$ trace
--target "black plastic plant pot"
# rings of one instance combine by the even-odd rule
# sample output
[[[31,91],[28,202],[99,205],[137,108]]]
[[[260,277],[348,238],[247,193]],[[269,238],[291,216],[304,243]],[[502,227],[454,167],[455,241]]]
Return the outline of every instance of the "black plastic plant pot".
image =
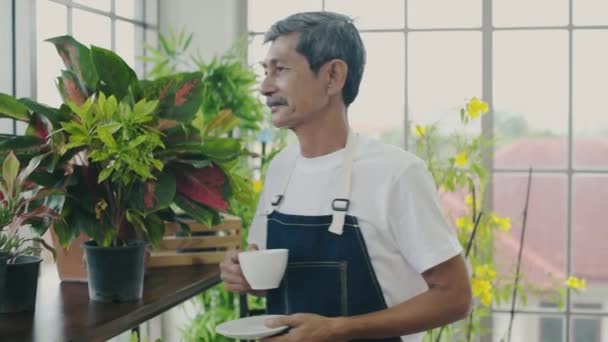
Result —
[[[86,265],[88,276],[88,287],[90,300],[104,302],[125,302],[141,300],[143,292],[144,270],[145,266],[144,262],[146,246],[146,241],[129,241],[126,246],[118,247],[100,247],[93,241],[88,241],[81,245],[85,252]]]
[[[0,313],[31,312],[35,310],[39,271],[42,259],[34,256],[22,256],[17,257],[14,263],[6,264],[5,280],[3,289],[0,293]]]

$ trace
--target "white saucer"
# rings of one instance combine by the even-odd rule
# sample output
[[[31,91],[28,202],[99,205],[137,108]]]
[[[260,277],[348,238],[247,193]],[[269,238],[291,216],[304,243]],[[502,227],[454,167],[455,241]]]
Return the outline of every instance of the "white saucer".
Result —
[[[267,328],[264,323],[266,319],[277,317],[281,317],[281,315],[261,315],[259,316],[253,316],[225,322],[216,327],[216,332],[228,338],[243,339],[258,339],[274,335],[286,330],[289,326],[283,326],[275,328]]]

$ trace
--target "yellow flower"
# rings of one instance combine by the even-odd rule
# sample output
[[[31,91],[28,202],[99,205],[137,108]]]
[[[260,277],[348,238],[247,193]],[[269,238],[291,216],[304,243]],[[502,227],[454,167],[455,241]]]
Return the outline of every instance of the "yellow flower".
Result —
[[[492,280],[496,277],[496,272],[492,267],[491,265],[485,264],[484,265],[480,265],[475,267],[475,273],[477,277],[486,279],[491,281]]]
[[[569,288],[577,290],[585,290],[586,288],[586,280],[584,279],[580,279],[574,276],[570,276],[566,281],[566,286]]]
[[[472,231],[474,226],[472,221],[471,218],[467,217],[460,217],[456,219],[455,223],[458,228],[468,231]]]
[[[506,217],[499,217],[493,214],[492,213],[490,220],[491,223],[496,225],[500,230],[505,231],[505,232],[510,230],[511,226],[511,222],[510,218]]]
[[[467,165],[468,163],[468,157],[467,153],[463,151],[463,152],[458,153],[455,157],[454,161],[457,166],[463,167]]]
[[[486,306],[490,306],[493,298],[492,293],[492,286],[490,281],[483,279],[473,278],[471,284],[472,288],[473,296],[480,298],[481,303]]]
[[[263,188],[263,182],[260,180],[253,180],[252,184],[254,192],[257,193],[261,192]]]
[[[425,136],[426,134],[426,127],[422,125],[416,125],[414,128],[413,132],[414,136],[419,137]]]
[[[476,97],[473,97],[469,102],[467,105],[467,109],[470,119],[474,119],[478,117],[483,114],[487,113],[489,110],[489,104],[481,100]]]
[[[491,292],[485,292],[480,296],[480,300],[482,304],[489,307],[492,304],[493,296]]]
[[[464,200],[466,205],[468,206],[472,206],[473,204],[473,196],[470,194],[468,194],[466,195]]]

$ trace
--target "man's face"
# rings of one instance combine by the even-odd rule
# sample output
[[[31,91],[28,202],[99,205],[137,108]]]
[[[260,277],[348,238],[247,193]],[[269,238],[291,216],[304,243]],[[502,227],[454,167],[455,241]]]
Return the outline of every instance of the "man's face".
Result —
[[[280,36],[272,42],[266,57],[262,64],[265,70],[265,77],[260,89],[261,93],[267,97],[267,104],[271,109],[273,126],[296,130],[298,126],[308,123],[316,117],[328,103],[329,99],[327,93],[327,77],[324,78],[323,67],[316,76],[310,68],[309,64],[305,57],[296,51],[299,36],[298,32]]]

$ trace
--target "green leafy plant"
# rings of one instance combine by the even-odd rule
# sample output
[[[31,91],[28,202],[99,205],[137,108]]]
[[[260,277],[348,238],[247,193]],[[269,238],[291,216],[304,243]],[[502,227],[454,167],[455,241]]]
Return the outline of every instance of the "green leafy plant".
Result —
[[[199,120],[206,122],[210,120],[223,110],[230,110],[238,121],[235,125],[240,128],[243,133],[258,131],[265,115],[263,104],[255,95],[257,83],[256,74],[244,62],[246,54],[247,42],[245,38],[236,44],[226,53],[207,62],[202,58],[199,52],[194,53],[190,52],[193,34],[187,34],[183,29],[178,35],[171,29],[168,36],[160,34],[159,39],[160,45],[158,49],[149,45],[146,47],[149,56],[142,57],[143,60],[154,65],[150,73],[152,77],[158,77],[173,73],[179,70],[190,70],[197,69],[201,74],[201,92],[202,98],[199,115]]]
[[[28,126],[25,136],[0,136],[0,153],[12,147],[20,157],[27,160],[33,151],[42,151],[46,155],[34,180],[39,184],[65,190],[66,196],[59,215],[64,219],[53,226],[64,247],[80,233],[85,233],[102,246],[120,246],[130,239],[140,237],[157,244],[163,236],[165,221],[180,221],[183,213],[202,223],[212,225],[220,222],[220,212],[231,211],[233,202],[252,197],[248,180],[239,170],[240,159],[248,154],[239,138],[222,136],[223,122],[231,123],[235,121],[231,113],[215,117],[201,125],[196,122],[202,99],[202,72],[177,73],[149,80],[138,80],[136,74],[119,56],[108,50],[93,46],[89,49],[68,35],[47,40],[55,45],[66,67],[57,83],[64,102],[59,108],[53,108],[28,99],[16,99],[0,93],[0,116],[27,122]]]
[[[48,226],[59,217],[57,212],[42,203],[47,197],[61,195],[56,189],[43,188],[28,181],[30,175],[40,163],[41,157],[33,158],[24,169],[20,171],[20,162],[11,151],[4,160],[2,167],[2,178],[0,182],[0,253],[7,255],[7,263],[12,263],[21,255],[30,255],[41,249],[27,244],[29,242],[38,242],[55,256],[55,250],[39,237],[27,238],[21,237],[20,230],[32,225],[41,226]]]

